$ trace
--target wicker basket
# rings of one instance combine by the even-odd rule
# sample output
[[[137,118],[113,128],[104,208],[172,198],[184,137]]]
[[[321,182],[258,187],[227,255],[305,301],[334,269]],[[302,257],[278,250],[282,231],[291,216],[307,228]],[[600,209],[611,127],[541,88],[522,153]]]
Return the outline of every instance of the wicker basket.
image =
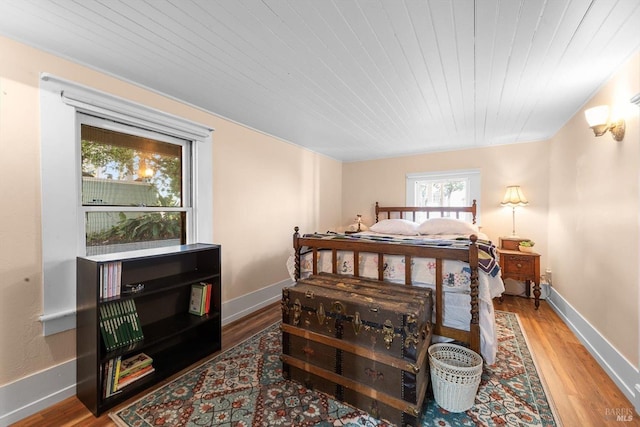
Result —
[[[482,374],[483,361],[480,355],[471,350],[459,345],[446,343],[438,343],[430,346],[428,350],[430,363],[431,379],[435,400],[440,407],[450,412],[464,412],[473,406]]]

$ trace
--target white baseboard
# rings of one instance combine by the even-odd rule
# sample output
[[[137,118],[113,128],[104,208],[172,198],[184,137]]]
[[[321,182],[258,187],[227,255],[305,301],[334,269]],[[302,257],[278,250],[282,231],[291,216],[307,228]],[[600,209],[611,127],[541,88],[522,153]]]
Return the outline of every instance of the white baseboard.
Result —
[[[25,377],[0,387],[0,426],[4,427],[9,425],[74,395],[76,391],[76,367],[75,358],[63,363]]]
[[[0,386],[0,427],[5,427],[76,394],[76,361],[74,359],[22,378],[14,382]],[[226,324],[248,315],[257,310],[281,299],[283,287],[292,285],[292,280],[285,280],[237,298],[222,303],[222,323]]]
[[[268,305],[281,300],[282,296],[282,288],[293,284],[292,280],[288,279],[283,281],[270,285],[258,290],[227,301],[222,304],[222,324],[224,325],[248,315],[253,312]]]
[[[639,370],[635,367],[604,337],[569,303],[552,287],[547,301],[553,309],[576,335],[590,353],[628,399],[634,404],[636,413],[640,413],[640,388],[636,383],[640,378]]]

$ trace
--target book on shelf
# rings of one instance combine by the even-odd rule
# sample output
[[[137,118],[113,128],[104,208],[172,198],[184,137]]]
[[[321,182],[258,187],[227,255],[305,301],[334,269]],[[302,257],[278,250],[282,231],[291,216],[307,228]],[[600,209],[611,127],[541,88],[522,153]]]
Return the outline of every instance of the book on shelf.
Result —
[[[120,392],[117,389],[117,384],[119,375],[119,371],[121,364],[121,357],[116,357],[105,362],[101,368],[103,373],[103,398],[108,398]]]
[[[105,347],[108,351],[111,349],[115,348],[115,340],[109,317],[106,310],[106,306],[102,305],[104,306],[100,306],[99,324]]]
[[[121,356],[118,356],[115,360],[115,365],[113,374],[112,385],[112,390],[114,393],[118,391],[117,390],[118,379],[120,375],[121,361]]]
[[[121,287],[122,263],[121,261],[116,261],[112,262],[108,262],[100,265],[99,268],[100,277],[99,282],[100,280],[99,286],[100,298],[109,298],[119,296]]]
[[[117,301],[119,302],[113,304],[113,309],[118,323],[117,328],[124,346],[133,344],[136,340],[133,334],[133,327],[130,320],[129,315],[122,301]]]
[[[191,289],[191,293],[189,305],[189,313],[196,315],[201,316],[205,314],[206,305],[207,285],[206,283],[200,283],[196,284],[192,284]]]
[[[144,339],[144,336],[134,301],[131,299],[127,300],[119,300],[100,305],[100,313],[99,324],[106,350],[111,351],[120,348],[132,345]]]
[[[134,382],[156,371],[152,364],[153,359],[144,353],[140,353],[138,354],[123,360],[121,362],[118,369],[118,374],[115,380],[114,386],[116,391],[121,391],[121,389]]]
[[[153,359],[144,353],[140,353],[121,361],[120,372],[119,371],[120,376],[126,376],[137,370],[144,368],[152,364]]]
[[[204,312],[207,314],[210,312],[210,308],[212,289],[212,284],[210,283],[206,283],[206,299]]]
[[[110,304],[105,304],[100,307],[100,323],[104,325],[104,327],[101,331],[103,334],[106,350],[109,351],[122,346],[122,344],[118,333],[117,332],[117,322],[115,321],[113,312]]]
[[[103,397],[106,398],[113,396],[121,392],[123,388],[148,375],[156,371],[152,364],[153,359],[143,353],[124,359],[120,356],[110,359],[101,366],[101,371],[103,374]]]
[[[133,299],[125,300],[125,304],[127,308],[127,314],[132,327],[132,333],[134,337],[134,342],[141,341],[144,337],[140,320],[137,314],[137,310],[135,305],[135,301]]]
[[[152,364],[147,366],[118,379],[117,386],[117,391],[121,391],[125,387],[149,375],[156,371]]]

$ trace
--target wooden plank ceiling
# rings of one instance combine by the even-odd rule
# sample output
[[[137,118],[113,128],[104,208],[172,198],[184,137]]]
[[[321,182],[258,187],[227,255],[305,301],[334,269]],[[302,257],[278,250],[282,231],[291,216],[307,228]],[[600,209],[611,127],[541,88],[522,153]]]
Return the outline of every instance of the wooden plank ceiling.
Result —
[[[353,161],[548,139],[564,125],[627,58],[640,48],[640,0],[167,0],[0,0],[0,34],[102,71],[339,160]]]

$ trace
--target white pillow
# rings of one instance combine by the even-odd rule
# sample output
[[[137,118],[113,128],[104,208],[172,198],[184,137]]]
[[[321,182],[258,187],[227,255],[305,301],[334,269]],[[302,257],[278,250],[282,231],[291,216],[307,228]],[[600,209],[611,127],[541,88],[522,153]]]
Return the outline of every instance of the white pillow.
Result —
[[[477,225],[462,220],[451,218],[432,218],[425,221],[418,226],[418,232],[422,235],[453,234],[458,234],[468,236],[472,234],[478,234],[479,232]]]
[[[376,223],[370,227],[370,230],[379,233],[387,234],[408,235],[418,235],[418,224],[412,221],[403,219],[386,219]]]

